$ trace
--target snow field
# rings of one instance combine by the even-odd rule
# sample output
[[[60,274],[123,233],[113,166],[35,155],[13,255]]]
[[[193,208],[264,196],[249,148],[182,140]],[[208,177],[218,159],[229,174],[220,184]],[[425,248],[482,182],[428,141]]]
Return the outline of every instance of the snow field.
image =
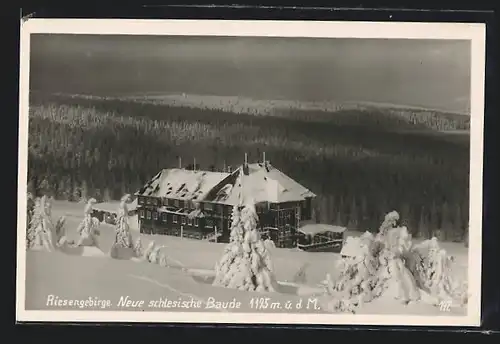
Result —
[[[112,300],[112,306],[106,309],[111,310],[124,309],[117,306],[120,296],[128,296],[133,300],[153,301],[167,298],[187,300],[191,298],[205,304],[211,297],[219,301],[230,301],[235,297],[241,304],[241,308],[228,310],[211,308],[174,309],[178,311],[239,311],[243,312],[256,311],[251,305],[250,299],[267,295],[278,303],[283,304],[288,301],[297,302],[319,291],[317,285],[323,281],[328,272],[334,278],[336,274],[334,262],[340,258],[338,254],[330,253],[309,253],[286,249],[272,249],[271,255],[277,279],[282,287],[282,293],[254,293],[212,286],[215,264],[223,255],[225,244],[217,244],[175,237],[142,235],[137,232],[137,219],[129,218],[134,241],[140,236],[144,249],[153,239],[157,245],[164,245],[169,268],[151,264],[92,257],[100,254],[95,248],[84,248],[81,253],[75,252],[71,256],[58,252],[27,252],[26,281],[26,309],[47,309],[47,295],[56,295],[65,298],[83,299],[93,297]],[[369,314],[418,314],[451,315],[440,311],[435,307],[421,302],[404,306],[391,299],[381,297],[363,306],[358,312]],[[55,219],[64,214],[66,221],[66,232],[69,240],[76,240],[78,236],[76,229],[83,218],[83,204],[53,201],[52,214]],[[456,271],[466,277],[467,265],[467,249],[460,244],[444,243],[441,246],[454,256],[462,271]],[[114,240],[114,226],[101,223],[98,244],[100,251],[107,255]],[[306,279],[300,287],[293,283],[295,273],[306,264]],[[259,309],[258,312],[311,312],[311,310],[303,309],[291,311],[274,307],[273,309]],[[164,307],[146,307],[140,310],[156,311],[173,311]],[[452,314],[464,314],[465,310],[452,310]],[[318,297],[319,302],[325,297]]]

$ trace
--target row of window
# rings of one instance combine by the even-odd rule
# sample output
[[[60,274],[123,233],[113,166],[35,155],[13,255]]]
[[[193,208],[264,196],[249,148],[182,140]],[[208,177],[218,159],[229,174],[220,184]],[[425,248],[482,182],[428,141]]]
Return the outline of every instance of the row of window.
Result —
[[[193,226],[198,228],[200,224],[199,222],[199,218],[191,218],[184,215],[170,214],[172,224],[176,224],[179,223],[183,225]],[[140,210],[140,218],[150,220],[152,219],[156,221],[159,219],[159,213],[155,211],[144,210]],[[214,228],[214,221],[211,219],[205,219],[204,227],[209,228]],[[161,221],[166,223],[168,220],[169,214],[165,213],[161,213]]]
[[[193,201],[187,200],[171,199],[165,198],[162,203],[161,199],[148,197],[139,197],[138,203],[142,205],[146,205],[161,206],[161,205],[168,206],[172,206],[178,208],[196,209]],[[224,206],[220,204],[204,203],[202,207],[205,210],[217,210],[218,212],[222,212]]]
[[[150,197],[139,197],[138,203],[142,205],[147,205],[162,206],[160,205],[168,206],[172,206],[178,208],[195,209],[194,202],[190,200],[183,200],[166,198],[162,200],[158,198]],[[225,206],[220,204],[215,204],[207,202],[201,204],[203,210],[215,210],[218,212],[222,212]],[[296,216],[300,216],[300,213],[306,213],[306,209],[303,207],[296,207]],[[258,206],[256,210],[260,213],[264,212],[264,207]],[[270,208],[272,209],[278,210],[280,208],[276,205]],[[290,208],[286,208],[287,210]]]

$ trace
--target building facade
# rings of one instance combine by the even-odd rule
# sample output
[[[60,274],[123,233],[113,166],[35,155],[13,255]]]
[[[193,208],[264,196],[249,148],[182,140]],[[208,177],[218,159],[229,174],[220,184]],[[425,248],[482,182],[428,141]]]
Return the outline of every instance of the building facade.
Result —
[[[154,177],[140,190],[136,193],[140,232],[146,234],[161,234],[221,242],[229,242],[232,208],[240,204],[241,198],[250,198],[255,205],[258,217],[258,228],[262,235],[273,240],[277,247],[288,248],[297,247],[298,231],[301,221],[310,221],[312,216],[312,200],[316,195],[274,167],[268,162],[244,164],[230,173],[189,170],[180,168],[163,170]]]

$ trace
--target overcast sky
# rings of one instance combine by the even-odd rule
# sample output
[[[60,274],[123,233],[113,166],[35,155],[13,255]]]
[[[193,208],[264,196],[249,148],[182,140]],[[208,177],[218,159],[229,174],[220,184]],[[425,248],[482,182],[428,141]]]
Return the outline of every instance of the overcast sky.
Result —
[[[260,99],[342,100],[374,101],[464,111],[468,108],[470,96],[470,45],[469,41],[344,39],[200,37],[77,35],[31,35],[31,88],[37,90],[105,95],[114,94],[141,94],[146,92],[191,93],[210,95],[245,96]]]

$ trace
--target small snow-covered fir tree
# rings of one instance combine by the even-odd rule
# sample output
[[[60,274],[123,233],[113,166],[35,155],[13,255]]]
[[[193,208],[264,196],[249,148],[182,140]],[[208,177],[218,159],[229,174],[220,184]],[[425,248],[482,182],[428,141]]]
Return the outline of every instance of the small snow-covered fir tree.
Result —
[[[110,256],[115,259],[131,259],[136,257],[134,249],[134,245],[128,221],[128,209],[127,204],[130,200],[130,195],[126,194],[128,195],[123,196],[121,200],[119,205],[115,228],[115,239],[110,251]]]
[[[134,245],[134,250],[135,256],[139,258],[142,257],[144,252],[142,244],[141,237],[139,236],[135,242]]]
[[[41,202],[40,198],[37,198],[28,203],[28,217],[29,219],[27,227],[26,236],[26,248],[33,248],[35,245],[36,232],[37,228],[41,222],[42,215],[41,211],[42,211],[40,203]]]
[[[51,207],[50,200],[45,196],[43,196],[36,200],[34,206],[33,213],[27,235],[27,249],[40,249],[50,251],[56,250],[58,239],[56,233],[56,226],[54,226],[51,216]],[[58,221],[59,226],[62,226],[64,222],[61,220]]]
[[[347,312],[355,312],[356,308],[365,302],[369,302],[374,298],[379,296],[385,288],[383,284],[385,276],[378,273],[379,263],[378,257],[373,255],[374,250],[372,245],[376,245],[375,239],[371,233],[365,233],[362,237],[357,240],[349,240],[349,244],[354,247],[350,248],[346,246],[346,248],[349,252],[346,257],[339,261],[338,266],[339,274],[335,281],[329,281],[329,276],[327,276],[327,282],[332,285],[326,290],[334,297],[332,302],[326,307],[334,311]]]
[[[258,218],[256,212],[254,203],[250,201],[243,206],[242,204],[233,207],[230,242],[226,247],[223,256],[216,265],[216,274],[213,285],[249,291],[275,291],[277,288],[277,284],[274,274],[270,255],[263,242],[257,230],[257,222]]]
[[[27,216],[26,229],[28,233],[28,229],[31,222],[31,219],[33,215],[35,204],[35,202],[33,196],[29,191],[27,194]]]
[[[150,261],[150,258],[149,258],[154,249],[155,249],[156,245],[154,241],[151,241],[146,248],[143,253],[142,257],[144,261]]]
[[[127,204],[130,200],[130,195],[126,194],[128,195],[123,196],[119,206],[118,213],[115,230],[116,234],[115,239],[115,243],[118,247],[127,248],[132,248],[133,243],[128,221],[128,208]]]
[[[159,264],[161,259],[162,251],[161,253],[162,246],[155,246],[148,258],[149,262],[155,264]]]
[[[448,255],[446,251],[440,247],[436,237],[414,246],[412,249],[411,259],[407,259],[409,267],[416,279],[418,286],[434,297],[436,303],[443,301],[452,301],[460,304],[466,302],[467,296],[467,289],[466,278],[462,281],[457,279],[453,274],[454,262],[452,257]]]
[[[77,229],[79,236],[76,246],[97,246],[97,236],[100,234],[99,229],[100,221],[96,218],[92,216],[93,210],[93,206],[96,202],[95,198],[90,198],[87,202],[84,209],[84,217],[82,221],[79,225]]]
[[[55,228],[55,234],[57,246],[63,245],[67,241],[66,236],[66,230],[65,226],[66,218],[63,216],[61,216],[56,223]]]
[[[162,250],[166,246],[157,246],[155,242],[151,241],[148,245],[145,250],[142,251],[142,255],[136,255],[144,261],[155,264],[159,264],[160,266],[164,267],[168,266],[168,262],[166,254]],[[136,250],[136,254],[138,253]],[[137,240],[136,243],[137,246]]]

